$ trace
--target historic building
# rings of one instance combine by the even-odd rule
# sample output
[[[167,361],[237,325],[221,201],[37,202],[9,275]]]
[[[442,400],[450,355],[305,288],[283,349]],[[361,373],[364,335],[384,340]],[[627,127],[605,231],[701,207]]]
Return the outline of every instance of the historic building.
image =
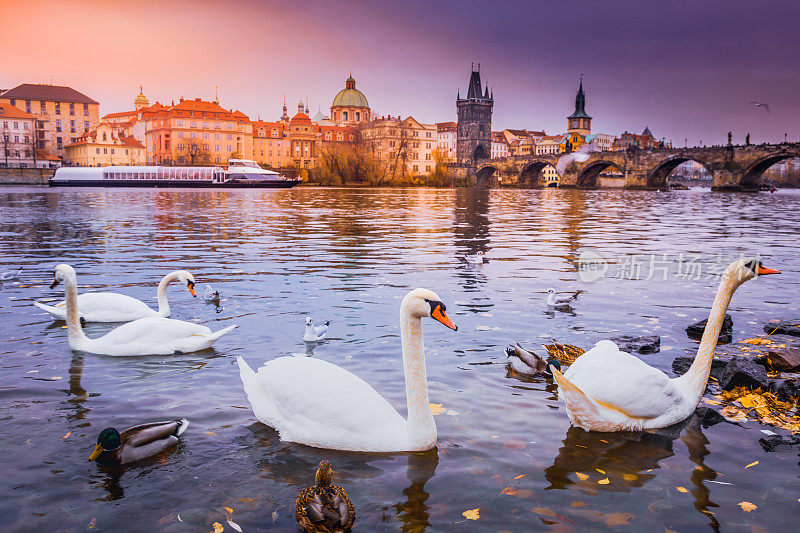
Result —
[[[459,90],[456,101],[458,118],[457,123],[457,151],[456,162],[461,163],[472,163],[484,159],[489,159],[491,154],[491,119],[493,107],[493,94],[490,94],[488,87],[482,91],[480,72],[473,70],[470,79],[466,99],[461,99]]]
[[[598,133],[600,134],[592,134],[584,137],[585,142],[592,145],[598,151],[613,151],[613,144],[616,139],[614,135]]]
[[[382,161],[389,164],[391,174],[395,177],[401,177],[428,174],[434,170],[435,164],[433,153],[438,147],[438,129],[436,124],[424,124],[409,116],[405,119],[389,116],[376,119],[366,124],[362,125],[361,130],[365,141],[371,144],[375,152]]]
[[[119,133],[117,129],[108,123],[102,123],[94,129],[79,136],[74,143],[69,144],[64,147],[65,151],[64,160],[70,164],[77,166],[145,165],[146,160],[145,146],[133,137]]]
[[[565,145],[565,151],[572,151],[576,150],[586,143],[585,137],[591,134],[591,121],[592,117],[587,114],[585,110],[586,99],[582,84],[582,77],[581,79],[578,92],[575,101],[575,109],[573,113],[567,117],[567,134],[568,138]]]
[[[26,167],[41,166],[35,158],[35,140],[34,135],[36,124],[35,116],[7,103],[0,102],[0,167]]]
[[[360,90],[356,89],[356,83],[351,74],[346,81],[346,87],[338,92],[333,101],[331,108],[330,119],[337,124],[348,125],[354,125],[369,122],[371,118],[369,105],[366,97]]]
[[[99,103],[71,87],[39,84],[22,84],[14,88],[0,93],[0,102],[7,103],[36,117],[36,128],[35,133],[37,148],[51,153],[61,158],[64,154],[64,146],[75,141],[77,137],[98,125],[99,121]]]
[[[491,137],[491,159],[502,159],[506,158],[510,155],[509,148],[509,144],[502,132],[492,132]]]
[[[444,122],[442,123],[437,123],[437,148],[446,154],[449,161],[456,161],[457,137],[457,126],[455,122]]]
[[[634,134],[626,131],[619,136],[613,143],[613,150],[623,150],[634,147],[636,148],[647,149],[663,147],[662,143],[658,143],[647,126],[640,135]]]

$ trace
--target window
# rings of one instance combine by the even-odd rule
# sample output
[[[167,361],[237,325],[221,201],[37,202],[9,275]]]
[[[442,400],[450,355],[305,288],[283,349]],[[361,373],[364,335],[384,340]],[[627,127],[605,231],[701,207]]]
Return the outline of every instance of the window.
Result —
[[[197,137],[197,133],[195,132],[191,132],[191,137],[192,139],[196,139]]]
[[[203,132],[203,139],[209,139],[209,133],[207,132]]]
[[[227,140],[233,140],[233,134],[227,134]]]
[[[111,148],[111,154],[114,155],[115,151],[115,149],[113,148]]]
[[[127,149],[125,149],[125,155],[129,155],[129,150]]]
[[[74,116],[75,114],[75,107],[74,103],[70,103],[69,106],[69,112],[70,116]]]
[[[25,100],[26,107],[26,111],[27,113],[31,113],[31,100]]]
[[[218,144],[214,146],[214,150],[217,152],[221,151],[220,150],[220,144],[219,146]]]
[[[190,127],[192,128],[196,128],[197,126],[196,127],[196,123],[195,121],[191,121],[190,123]]]
[[[56,115],[60,115],[61,113],[61,109],[60,102],[55,102],[55,113]]]
[[[103,141],[107,141],[107,136],[106,132],[103,132],[102,138],[103,136]]]
[[[221,138],[221,134],[217,133],[215,133],[215,140],[220,140]]]
[[[343,114],[343,119],[344,121],[348,121],[348,111],[344,111]]]
[[[89,121],[84,121],[84,130],[85,132],[89,130],[89,125],[90,125]]]
[[[17,122],[12,123],[14,124],[14,129],[17,130],[19,129],[19,123]]]
[[[45,101],[40,101],[40,114],[46,114],[46,106]]]
[[[75,124],[75,120],[71,120],[70,123],[70,131],[71,133],[75,133],[76,131]]]
[[[88,103],[84,103],[83,106],[84,116],[89,116],[89,107]]]
[[[418,172],[418,165],[413,165],[413,172]]]
[[[103,148],[103,153],[106,154],[107,154],[108,149],[107,148]]]

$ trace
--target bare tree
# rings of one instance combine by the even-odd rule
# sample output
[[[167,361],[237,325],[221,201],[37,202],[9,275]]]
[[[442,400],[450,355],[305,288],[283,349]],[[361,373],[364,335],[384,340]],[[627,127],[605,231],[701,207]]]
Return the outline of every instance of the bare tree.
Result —
[[[183,159],[184,161],[188,161],[190,166],[194,166],[200,164],[208,164],[211,159],[210,153],[208,147],[200,139],[190,139],[183,145],[183,149],[178,149],[178,157]]]

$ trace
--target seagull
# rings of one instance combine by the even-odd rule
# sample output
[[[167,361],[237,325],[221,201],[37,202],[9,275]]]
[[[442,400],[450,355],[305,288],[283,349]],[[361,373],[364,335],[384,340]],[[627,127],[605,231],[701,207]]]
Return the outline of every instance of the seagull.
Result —
[[[551,307],[565,307],[569,306],[572,301],[576,299],[579,294],[584,291],[580,290],[575,292],[569,296],[557,296],[553,288],[549,288],[547,292],[548,292],[547,301],[547,305]]]
[[[210,284],[205,284],[204,299],[207,302],[215,303],[219,303],[220,299],[220,295],[218,291],[214,290]]]
[[[770,106],[767,104],[754,101],[750,101],[747,105],[753,105],[757,107],[757,108],[761,108],[765,110],[768,113],[770,113]]]
[[[485,252],[479,251],[473,256],[466,256],[466,260],[470,263],[475,264],[484,264],[482,263],[487,262],[489,261],[484,259],[484,253]]]
[[[11,280],[18,279],[19,275],[21,272],[23,267],[21,265],[16,272],[11,271],[7,271],[0,273],[0,281],[7,281]]]
[[[327,321],[322,325],[314,327],[313,317],[309,316],[306,319],[306,326],[303,338],[303,342],[315,342],[323,340],[325,338],[330,322],[331,321]]]

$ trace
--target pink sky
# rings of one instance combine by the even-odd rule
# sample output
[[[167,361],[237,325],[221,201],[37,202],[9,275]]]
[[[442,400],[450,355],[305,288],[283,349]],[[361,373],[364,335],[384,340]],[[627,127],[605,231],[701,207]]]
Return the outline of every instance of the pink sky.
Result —
[[[562,132],[572,108],[579,75],[584,72],[588,113],[594,116],[593,131],[618,134],[625,130],[640,132],[645,126],[676,143],[721,143],[730,129],[738,142],[750,131],[755,142],[800,137],[798,42],[796,30],[798,3],[775,0],[756,5],[736,0],[710,0],[704,3],[580,2],[395,2],[368,1],[310,2],[304,0],[166,1],[2,1],[3,18],[28,24],[4,24],[0,39],[3,49],[0,89],[27,82],[69,85],[101,102],[101,114],[129,109],[141,83],[151,102],[167,103],[180,97],[212,99],[218,84],[222,106],[239,109],[253,118],[277,119],[285,92],[290,113],[296,110],[298,98],[309,98],[312,115],[319,107],[325,112],[350,71],[378,114],[411,115],[424,122],[455,120],[455,91],[466,91],[470,62],[481,61],[483,78],[495,89],[494,129],[511,128],[545,129],[549,133]],[[751,100],[768,102],[774,111],[769,114],[746,104]]]

